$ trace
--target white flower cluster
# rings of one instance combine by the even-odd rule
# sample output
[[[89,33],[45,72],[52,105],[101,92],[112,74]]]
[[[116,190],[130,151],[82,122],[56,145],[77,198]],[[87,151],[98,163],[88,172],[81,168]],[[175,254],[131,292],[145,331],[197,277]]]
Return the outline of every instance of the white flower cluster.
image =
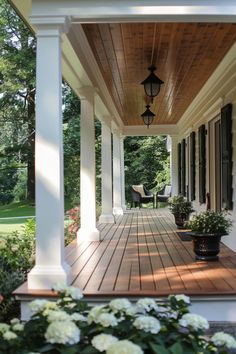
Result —
[[[144,298],[139,300],[138,299],[137,306],[138,310],[141,310],[143,312],[150,312],[152,310],[158,311],[158,305],[157,305],[155,300],[150,298]]]
[[[183,294],[179,294],[175,295],[176,300],[178,301],[182,301],[186,304],[190,304],[190,297],[187,296]]]
[[[101,334],[94,337],[91,342],[94,348],[101,352],[105,351],[113,344],[119,341],[118,340],[116,337],[115,337],[111,335],[105,334]]]
[[[126,313],[132,306],[131,302],[128,299],[124,298],[117,298],[119,299],[115,299],[111,301],[110,300],[109,306],[112,310],[115,313],[120,312],[124,312]]]
[[[230,335],[223,332],[218,332],[214,334],[211,339],[213,343],[217,346],[223,346],[229,349],[234,348],[236,348],[236,340]]]
[[[65,293],[65,297],[64,300],[66,301],[70,301],[66,297],[70,297],[75,300],[80,300],[83,296],[83,295],[80,290],[81,289],[71,286],[68,287],[65,283],[58,283],[54,286],[54,290],[59,292],[63,292]]]
[[[76,325],[71,321],[55,321],[51,323],[50,323],[45,334],[45,337],[48,342],[54,344],[52,343],[67,344],[75,344],[79,342],[80,340],[80,331]]]
[[[42,312],[46,315],[46,314],[52,310],[58,309],[58,307],[56,303],[51,301],[49,301],[42,299],[38,299],[33,301],[29,304],[29,307],[31,311],[32,314],[36,314]]]
[[[136,327],[136,328],[144,331],[145,332],[149,332],[153,334],[157,334],[160,331],[161,327],[159,320],[158,321],[155,317],[149,316],[138,316],[133,323],[134,327]]]
[[[209,324],[207,320],[203,317],[199,315],[195,314],[193,314],[187,313],[189,314],[184,314],[180,320],[179,321],[180,326],[189,328],[193,330],[205,330],[209,328]]]
[[[137,345],[127,340],[121,340],[111,345],[106,352],[108,354],[143,354],[143,350]]]

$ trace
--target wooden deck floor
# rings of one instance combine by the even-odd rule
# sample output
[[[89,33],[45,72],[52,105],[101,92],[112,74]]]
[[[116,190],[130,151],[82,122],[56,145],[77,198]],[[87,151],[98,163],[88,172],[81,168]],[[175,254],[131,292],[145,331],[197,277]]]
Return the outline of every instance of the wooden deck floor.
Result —
[[[81,288],[84,294],[92,296],[99,295],[120,295],[131,296],[148,295],[155,296],[173,293],[182,293],[196,295],[236,294],[236,254],[225,246],[221,246],[220,260],[216,262],[196,262],[191,241],[181,241],[177,234],[172,215],[165,209],[152,210],[148,209],[128,211],[123,217],[118,217],[116,225],[99,225],[103,242],[93,242],[89,244],[83,244],[76,246],[70,245],[67,250],[67,258],[72,267],[74,276],[74,286]]]
[[[165,296],[172,293],[183,293],[195,296],[218,295],[236,295],[236,254],[228,248],[222,244],[219,261],[214,262],[196,261],[192,249],[192,241],[181,241],[176,233],[176,229],[172,216],[167,209],[138,209],[129,211],[123,216],[118,217],[115,224],[102,224],[98,226],[101,232],[102,242],[84,242],[80,244],[73,242],[66,249],[67,262],[71,265],[74,280],[73,285],[80,288],[86,297],[127,296]],[[36,291],[26,291],[27,283],[16,291],[17,295],[30,294],[40,294]]]

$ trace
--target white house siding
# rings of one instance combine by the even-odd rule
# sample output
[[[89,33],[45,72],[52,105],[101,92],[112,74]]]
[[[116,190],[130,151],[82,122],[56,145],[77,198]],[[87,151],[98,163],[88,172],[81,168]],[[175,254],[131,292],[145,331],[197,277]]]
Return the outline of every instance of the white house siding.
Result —
[[[232,231],[228,237],[223,238],[223,242],[236,252],[236,43],[235,43],[204,86],[182,117],[178,124],[180,141],[190,135],[191,131],[195,131],[196,135],[196,177],[195,181],[196,195],[196,199],[193,203],[195,211],[199,211],[206,210],[206,204],[199,205],[199,174],[198,151],[198,129],[200,125],[205,124],[208,130],[208,122],[210,121],[219,114],[222,107],[229,103],[233,105],[232,120],[233,160],[233,168],[232,172],[233,176],[233,209],[231,212],[232,219],[234,220],[234,225]],[[207,134],[206,139],[206,193],[209,192],[209,154],[208,150],[209,144],[209,134]]]

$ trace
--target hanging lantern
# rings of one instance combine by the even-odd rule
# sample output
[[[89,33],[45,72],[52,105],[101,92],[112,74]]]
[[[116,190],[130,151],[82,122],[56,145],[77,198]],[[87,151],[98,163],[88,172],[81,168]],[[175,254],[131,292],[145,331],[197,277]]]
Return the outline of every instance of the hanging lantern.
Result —
[[[145,125],[149,128],[149,127],[152,123],[155,115],[154,113],[150,111],[150,105],[146,105],[146,109],[142,115],[141,113],[141,116]]]
[[[140,84],[144,85],[145,94],[151,98],[151,102],[153,102],[153,98],[159,94],[161,86],[164,82],[155,75],[154,72],[156,69],[156,67],[155,66],[151,66],[147,69],[151,72],[150,75]]]

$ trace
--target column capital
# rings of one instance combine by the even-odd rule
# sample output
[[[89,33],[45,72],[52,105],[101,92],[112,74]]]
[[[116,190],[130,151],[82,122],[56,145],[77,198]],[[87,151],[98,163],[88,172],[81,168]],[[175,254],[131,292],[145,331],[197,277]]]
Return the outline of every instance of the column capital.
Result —
[[[104,115],[98,118],[100,119],[102,125],[105,125],[111,129],[111,116],[107,115]]]
[[[76,89],[76,90],[78,93],[81,100],[93,100],[96,93],[97,93],[97,89],[95,87],[91,86],[84,86],[82,87]]]
[[[34,15],[30,17],[30,21],[33,26],[36,30],[37,34],[37,36],[46,37],[59,36],[63,33],[67,33],[69,29],[71,21],[70,17],[68,16],[38,16]]]

